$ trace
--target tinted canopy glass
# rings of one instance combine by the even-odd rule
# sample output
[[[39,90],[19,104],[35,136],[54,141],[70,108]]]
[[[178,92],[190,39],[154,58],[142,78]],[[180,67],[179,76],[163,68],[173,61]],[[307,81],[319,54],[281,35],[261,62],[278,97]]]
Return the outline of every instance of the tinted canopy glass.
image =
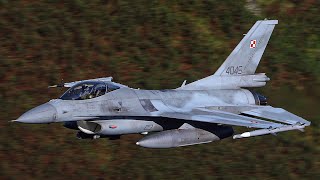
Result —
[[[97,81],[93,82],[83,82],[75,85],[66,91],[60,98],[60,99],[65,100],[81,100],[94,98],[105,94],[106,92],[106,85],[104,82],[100,82]]]

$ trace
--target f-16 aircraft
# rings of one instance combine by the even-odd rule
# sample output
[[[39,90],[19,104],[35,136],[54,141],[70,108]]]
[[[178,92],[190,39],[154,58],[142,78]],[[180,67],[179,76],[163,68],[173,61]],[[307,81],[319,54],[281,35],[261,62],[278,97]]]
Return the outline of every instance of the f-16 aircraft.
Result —
[[[26,123],[46,123],[63,122],[65,127],[78,130],[77,137],[81,139],[91,138],[95,139],[104,137],[112,139],[119,138],[120,135],[138,133],[146,135],[135,144],[143,147],[152,148],[168,148],[207,143],[233,136],[233,139],[244,138],[275,133],[292,130],[302,130],[312,123],[281,108],[276,108],[268,105],[266,97],[250,89],[265,86],[270,79],[263,73],[255,73],[255,72],[276,24],[278,24],[278,20],[263,20],[257,21],[236,47],[217,71],[212,75],[188,84],[184,81],[182,85],[176,89],[152,90],[135,89],[112,81],[111,77],[92,79],[60,84],[50,87],[70,87],[59,99],[54,99],[28,111],[14,121]],[[234,135],[233,126],[240,126],[254,129]]]

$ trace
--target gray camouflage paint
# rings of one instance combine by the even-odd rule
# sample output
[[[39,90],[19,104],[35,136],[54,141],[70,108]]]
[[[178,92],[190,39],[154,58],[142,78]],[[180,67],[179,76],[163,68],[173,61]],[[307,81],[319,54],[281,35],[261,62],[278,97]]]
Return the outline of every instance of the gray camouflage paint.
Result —
[[[90,81],[106,82],[120,87],[120,89],[109,92],[104,95],[90,99],[82,100],[70,100],[54,99],[25,113],[15,121],[29,123],[76,122],[77,128],[85,134],[100,135],[118,135],[136,133],[145,133],[156,131],[163,131],[149,135],[137,142],[138,145],[151,148],[167,148],[206,143],[232,136],[234,130],[229,126],[241,126],[261,129],[236,135],[233,138],[241,138],[267,134],[303,128],[311,123],[283,109],[260,105],[255,93],[243,88],[262,87],[270,80],[264,73],[254,74],[275,26],[279,22],[275,20],[257,21],[254,25],[214,75],[199,80],[189,84],[183,83],[180,88],[168,90],[146,90],[134,89],[111,81],[111,77],[92,79]],[[49,87],[71,87],[86,80],[67,83]],[[263,120],[258,118],[269,119],[277,122]]]

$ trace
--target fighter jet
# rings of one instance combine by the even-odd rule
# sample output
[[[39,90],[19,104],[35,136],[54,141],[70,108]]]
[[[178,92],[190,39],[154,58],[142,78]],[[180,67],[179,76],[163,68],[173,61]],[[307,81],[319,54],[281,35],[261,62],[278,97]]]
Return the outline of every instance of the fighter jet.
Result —
[[[150,90],[135,89],[112,81],[111,77],[93,79],[78,81],[56,85],[51,87],[66,87],[70,88],[58,99],[54,99],[28,111],[14,121],[25,123],[46,123],[63,122],[65,127],[78,130],[77,137],[81,139],[89,138],[94,139],[106,137],[112,139],[119,138],[120,135],[138,133],[146,135],[135,144],[148,148],[168,148],[207,143],[220,140],[231,136],[235,139],[271,134],[292,130],[302,130],[312,123],[281,108],[276,108],[268,105],[266,97],[250,89],[265,86],[270,79],[263,73],[255,73],[274,28],[279,20],[262,20],[256,22],[216,72],[212,75],[188,84],[184,81],[182,85],[176,89]],[[233,126],[240,126],[254,129],[234,135]]]

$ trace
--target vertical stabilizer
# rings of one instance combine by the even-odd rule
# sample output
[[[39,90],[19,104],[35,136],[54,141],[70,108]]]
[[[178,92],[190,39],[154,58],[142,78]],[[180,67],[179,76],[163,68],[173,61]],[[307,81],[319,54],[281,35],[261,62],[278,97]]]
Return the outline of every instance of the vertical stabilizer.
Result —
[[[236,47],[216,72],[214,75],[222,76],[235,75],[250,75],[254,74],[256,70],[262,56],[264,52],[271,35],[276,24],[278,24],[278,20],[264,20],[260,21],[257,21]]]
[[[264,74],[260,74],[261,77],[257,80],[255,73],[262,56],[264,52],[271,35],[276,24],[278,24],[278,20],[262,20],[256,22],[228,57],[225,61],[213,75],[204,78],[191,83],[179,88],[180,89],[190,90],[209,89],[233,89],[243,87],[260,87],[265,85],[265,82],[269,80]],[[260,82],[261,78],[265,79],[261,83]]]

